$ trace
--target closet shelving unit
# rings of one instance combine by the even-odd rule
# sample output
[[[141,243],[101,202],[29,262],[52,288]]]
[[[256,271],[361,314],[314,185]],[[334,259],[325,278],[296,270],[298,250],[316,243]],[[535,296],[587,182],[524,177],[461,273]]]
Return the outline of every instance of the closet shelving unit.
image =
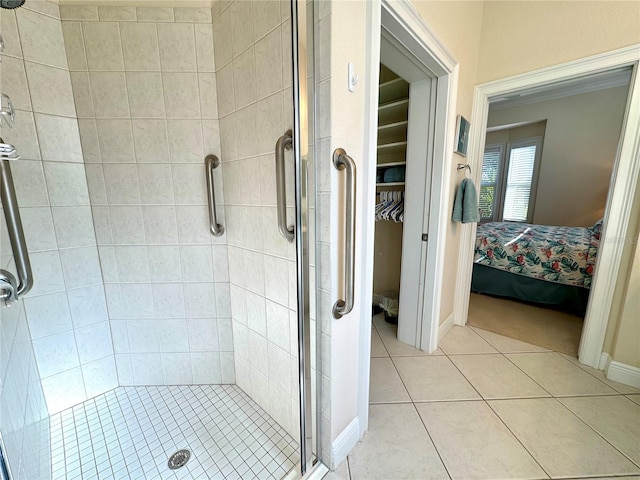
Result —
[[[400,290],[403,236],[404,227],[402,210],[396,209],[404,206],[396,202],[403,202],[403,196],[395,193],[405,191],[405,184],[404,177],[401,171],[389,172],[386,176],[388,181],[384,182],[385,172],[391,169],[406,169],[407,139],[409,104],[409,84],[385,66],[381,65],[380,74],[378,109],[377,149],[375,162],[377,178],[376,189],[379,194],[375,202],[386,204],[375,224],[373,291],[380,295],[393,298]]]
[[[409,96],[409,84],[404,80],[387,70],[379,85],[378,134],[377,161],[378,177],[384,176],[384,169],[406,165],[406,158]],[[405,182],[378,182],[376,187],[393,187],[404,186]]]

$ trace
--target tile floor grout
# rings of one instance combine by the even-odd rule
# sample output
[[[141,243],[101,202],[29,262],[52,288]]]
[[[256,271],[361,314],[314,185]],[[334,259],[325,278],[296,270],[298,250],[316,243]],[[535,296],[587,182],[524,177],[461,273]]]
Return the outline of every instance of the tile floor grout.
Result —
[[[294,440],[270,417],[238,387],[230,385],[199,385],[195,386],[179,386],[119,387],[93,399],[51,416],[52,460],[53,478],[72,480],[83,478],[117,479],[132,478],[176,479],[183,478],[203,479],[214,478],[282,478],[296,463],[297,447]],[[188,447],[192,453],[191,459],[183,469],[171,471],[165,465],[173,451]]]
[[[387,355],[372,354],[371,358],[389,359],[410,401],[370,401],[370,405],[406,405],[411,404],[420,418],[425,431],[449,477],[454,478],[446,465],[439,449],[417,408],[421,404],[468,402],[483,402],[541,470],[550,478],[555,478],[550,473],[525,445],[521,439],[491,405],[489,401],[507,401],[553,399],[558,404],[574,418],[635,466],[640,468],[640,462],[635,461],[584,419],[559,400],[564,398],[622,397],[630,402],[637,403],[628,397],[631,393],[624,393],[611,384],[604,381],[589,370],[561,354],[550,350],[542,351],[518,351],[510,352],[501,350],[509,350],[495,345],[481,335],[474,329],[470,329],[478,339],[496,351],[492,352],[472,353],[447,353],[447,348],[439,347],[443,355],[423,354],[405,354],[397,355],[391,353],[385,341],[385,336],[381,335],[379,329],[386,328],[393,330],[398,327],[391,325],[380,326],[372,321],[372,326],[381,343]],[[395,357],[408,358],[435,357],[445,356],[461,376],[473,389],[480,398],[474,399],[455,399],[419,401],[415,401],[394,360]],[[485,397],[456,363],[450,357],[469,355],[485,356],[498,355],[508,361],[516,370],[549,396],[503,397]],[[509,355],[554,354],[560,357],[569,364],[578,368],[599,384],[611,390],[605,393],[561,394],[555,395],[519,365],[509,356]],[[353,478],[349,459],[347,459],[349,479]]]
[[[495,411],[484,396],[458,366],[458,365],[449,358],[449,354],[443,349],[441,349],[449,361],[469,384],[480,397],[477,401],[481,401],[490,409],[504,426],[522,447],[529,456],[540,468],[547,476],[546,478],[550,480],[551,476],[547,471],[533,455],[501,417]],[[424,420],[417,410],[416,403],[413,399],[391,356],[392,362],[396,371],[402,382],[404,387],[412,401],[412,404],[422,423],[428,436],[436,451],[450,479],[454,479],[446,464],[441,453],[428,428]],[[490,346],[498,351],[497,356],[500,355],[521,371],[523,371],[492,344],[483,338],[482,340]],[[551,395],[549,392],[531,378],[543,391]],[[486,355],[496,355],[493,353],[487,353]],[[536,398],[546,398],[544,397],[533,397]],[[457,400],[461,402],[466,400]]]

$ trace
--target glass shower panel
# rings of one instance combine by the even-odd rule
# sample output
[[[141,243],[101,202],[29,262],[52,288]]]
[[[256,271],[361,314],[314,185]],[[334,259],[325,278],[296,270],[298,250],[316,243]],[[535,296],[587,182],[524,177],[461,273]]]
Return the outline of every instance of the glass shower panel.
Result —
[[[0,86],[13,102],[17,118],[13,129],[2,127],[2,139],[15,145],[22,158],[12,161],[17,196],[35,281],[33,290],[11,310],[2,309],[0,427],[12,479],[65,478],[280,478],[309,470],[316,458],[314,315],[308,291],[312,238],[292,244],[278,234],[274,147],[277,139],[290,128],[299,146],[313,145],[312,124],[306,125],[299,113],[313,105],[313,91],[293,78],[291,5],[286,2],[214,2],[211,8],[191,8],[165,2],[137,7],[85,2],[80,6],[31,0],[17,10],[1,10],[3,41]],[[311,151],[298,148],[285,153],[286,215],[289,223],[312,235],[313,193],[306,193],[308,206],[303,206],[306,172],[313,172]],[[221,164],[211,172],[223,235],[211,235],[205,157],[214,154]],[[304,466],[300,465],[300,425],[310,439]],[[3,267],[14,267],[4,232],[0,248]],[[299,35],[301,58],[312,54],[302,40],[313,33],[312,27]],[[300,423],[301,391],[304,402],[305,421]],[[299,3],[305,10],[314,4]]]

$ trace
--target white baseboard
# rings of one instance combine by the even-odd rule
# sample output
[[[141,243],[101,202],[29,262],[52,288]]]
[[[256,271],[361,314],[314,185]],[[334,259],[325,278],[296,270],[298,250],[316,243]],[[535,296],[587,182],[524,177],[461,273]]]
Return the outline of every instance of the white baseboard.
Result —
[[[601,355],[598,367],[599,370],[604,370],[606,371],[608,367],[611,360],[611,357],[609,353],[606,353],[604,351]]]
[[[449,331],[454,325],[454,315],[455,311],[446,318],[444,322],[443,322],[439,325],[438,334],[438,346],[442,339]]]
[[[614,361],[611,360],[606,371],[606,377],[611,380],[631,386],[636,388],[640,388],[640,368]]]
[[[332,443],[332,452],[330,466],[331,470],[335,470],[346,458],[347,456],[356,445],[360,438],[359,420],[356,416]]]

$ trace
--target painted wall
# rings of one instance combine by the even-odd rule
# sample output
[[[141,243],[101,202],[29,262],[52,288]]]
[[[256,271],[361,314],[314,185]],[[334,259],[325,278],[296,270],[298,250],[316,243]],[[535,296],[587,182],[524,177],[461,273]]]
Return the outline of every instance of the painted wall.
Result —
[[[224,5],[213,24],[221,143],[221,156],[226,216],[232,320],[235,358],[236,383],[294,437],[298,437],[297,340],[295,247],[279,234],[277,223],[274,146],[279,137],[293,127],[292,107],[291,45],[289,11],[287,3],[235,1]],[[287,169],[287,202],[293,207],[293,172]],[[288,207],[289,224],[293,223],[293,209]],[[292,167],[292,155],[286,153],[287,164]]]
[[[30,2],[23,8],[12,11],[3,11],[2,31],[6,47],[3,58],[3,91],[11,96],[16,110],[16,126],[3,132],[6,140],[15,143],[22,158],[12,164],[17,195],[34,276],[34,287],[25,299],[25,308],[34,350],[49,412],[54,413],[106,391],[117,386],[116,368],[95,235],[71,80],[64,45],[63,32],[57,5],[47,2]]]
[[[374,293],[381,293],[389,291],[399,291],[400,287],[402,246],[402,240],[403,232],[402,223],[396,223],[389,221],[377,221],[375,227],[374,264],[374,270],[373,289]]]
[[[473,89],[477,82],[477,72],[482,31],[483,14],[486,3],[471,1],[414,1],[414,7],[460,63],[457,98],[457,113],[463,115],[467,120],[471,118],[473,95]],[[461,225],[453,222],[448,227],[445,249],[445,266],[441,302],[440,324],[453,314]],[[456,163],[466,163],[466,158],[454,153],[452,170],[449,175],[450,186],[449,211],[453,211],[453,202],[457,184],[463,179],[463,174],[455,169]]]
[[[640,236],[636,236],[632,244],[635,250],[630,267],[628,282],[624,291],[624,296],[622,302],[622,309],[618,320],[616,336],[611,351],[612,359],[616,361],[633,367],[640,368],[640,291]]]
[[[321,61],[331,74],[319,85],[323,101],[319,107],[319,134],[323,139],[318,168],[322,174],[319,180],[320,189],[331,193],[327,212],[326,204],[318,215],[324,218],[318,269],[323,293],[319,310],[323,332],[330,332],[323,340],[323,362],[329,363],[323,367],[323,372],[329,372],[331,413],[326,430],[331,432],[327,439],[332,444],[322,447],[330,449],[331,464],[335,467],[342,459],[334,456],[347,454],[340,442],[351,442],[354,434],[358,436],[358,430],[345,430],[354,425],[358,414],[359,372],[359,343],[361,336],[367,338],[360,330],[360,317],[370,315],[370,307],[363,312],[359,310],[358,301],[349,315],[337,320],[332,317],[331,310],[334,302],[343,295],[342,270],[333,266],[345,264],[342,256],[344,213],[344,200],[342,194],[344,187],[344,173],[337,172],[331,163],[331,153],[338,147],[342,148],[355,160],[357,173],[364,171],[363,138],[364,131],[363,116],[365,101],[365,90],[363,82],[352,93],[347,90],[347,62],[353,62],[356,71],[363,79],[366,47],[366,25],[367,7],[365,2],[332,2],[330,14],[320,11],[331,33],[326,33],[325,40],[332,39],[320,45]],[[363,294],[360,289],[372,287],[362,276],[363,268],[355,267],[355,299]],[[355,205],[369,200],[364,189],[358,189]],[[362,215],[356,215],[356,232],[364,232]],[[364,259],[356,259],[356,265],[364,265]],[[330,352],[330,358],[324,352],[326,347]],[[342,434],[339,442],[333,443]],[[363,22],[353,22],[360,18]]]
[[[481,83],[573,60],[635,44],[640,43],[640,3],[631,1],[489,1],[484,4],[482,33],[476,83]]]
[[[628,92],[628,86],[593,92],[489,112],[488,127],[515,123],[546,120],[546,126],[534,212],[533,223],[547,225],[590,226],[603,217],[610,180],[618,145]]]
[[[213,237],[209,230],[204,158],[209,152],[220,156],[220,150],[211,8],[199,8],[87,6],[62,8],[62,24],[79,124],[94,222],[107,299],[120,385],[164,385],[234,382],[233,352],[226,237]],[[215,173],[220,215],[224,219],[221,174]]]
[[[588,56],[631,45],[640,43],[640,5],[636,2],[611,2],[607,1],[589,2],[568,2],[486,2],[483,23],[483,31],[480,60],[478,66],[478,83],[484,82]],[[624,298],[624,291],[631,262],[624,260],[632,258],[632,249],[626,248],[616,284],[615,303],[609,317],[604,347],[604,352],[611,352],[619,314]],[[640,208],[633,208],[627,239],[633,239],[640,219]],[[527,18],[527,22],[518,22],[517,18]]]
[[[640,43],[640,5],[636,2],[572,2],[568,1],[550,2],[464,2],[450,1],[434,2],[413,0],[414,6],[460,62],[460,78],[458,94],[458,113],[470,116],[474,85],[634,44]],[[446,266],[443,288],[441,322],[453,312],[457,259],[459,248],[459,228],[452,223],[447,233]],[[459,180],[455,171],[451,173],[452,190],[451,207],[453,203],[454,186]]]

